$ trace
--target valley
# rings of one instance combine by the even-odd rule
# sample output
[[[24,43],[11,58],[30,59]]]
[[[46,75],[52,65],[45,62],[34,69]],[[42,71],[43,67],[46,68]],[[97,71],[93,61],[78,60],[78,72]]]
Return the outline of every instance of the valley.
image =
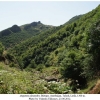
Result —
[[[0,32],[0,93],[3,94],[75,94],[89,94],[87,93],[94,94],[99,94],[100,92],[100,60],[99,62],[100,56],[100,5],[88,13],[81,15],[75,16],[69,20],[69,21],[62,25],[58,26],[45,25],[39,21],[37,22],[33,22],[29,24],[21,25],[23,26],[14,25]]]

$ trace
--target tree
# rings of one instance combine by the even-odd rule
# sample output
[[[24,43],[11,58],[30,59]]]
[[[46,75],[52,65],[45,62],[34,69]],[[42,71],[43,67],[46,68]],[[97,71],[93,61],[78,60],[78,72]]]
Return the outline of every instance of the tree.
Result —
[[[4,47],[0,41],[0,55],[1,57],[4,50]]]
[[[82,53],[76,50],[69,50],[71,51],[67,51],[69,52],[67,53],[65,58],[62,62],[62,74],[64,78],[72,79],[73,81],[78,80],[80,88],[81,87],[82,87],[86,85],[86,78],[80,74],[84,73],[83,72],[83,68],[82,70],[83,65],[82,64],[82,60],[84,59],[84,55],[80,54]]]
[[[88,54],[84,60],[83,62],[84,68],[83,67],[84,72],[83,72],[85,76],[89,78],[93,78],[93,76],[97,75],[97,74],[100,70],[100,60],[99,62],[100,58],[100,27],[99,29],[100,25],[100,24],[97,23],[100,23],[100,20],[98,21],[97,22],[93,24],[88,33],[88,37],[86,38],[88,38],[87,45],[87,54]]]
[[[29,65],[30,68],[36,68],[37,65],[36,64],[34,60],[31,60],[30,64]]]

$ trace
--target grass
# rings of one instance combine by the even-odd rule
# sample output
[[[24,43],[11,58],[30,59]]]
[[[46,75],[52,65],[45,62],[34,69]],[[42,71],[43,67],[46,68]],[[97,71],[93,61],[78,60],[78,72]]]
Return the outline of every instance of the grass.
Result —
[[[0,93],[3,94],[32,94],[30,93],[35,94],[33,93],[39,94],[40,92],[40,94],[44,93],[42,94],[51,93],[63,93],[67,89],[68,91],[67,84],[63,82],[55,82],[57,83],[53,82],[49,83],[44,79],[40,77],[42,76],[47,77],[49,76],[50,77],[55,76],[53,77],[59,78],[60,76],[60,74],[59,73],[54,75],[54,72],[59,69],[56,67],[52,67],[44,68],[40,71],[38,71],[35,69],[25,70],[21,71],[20,69],[16,68],[12,68],[7,65],[6,65],[2,62],[0,62]]]
[[[47,77],[52,77],[50,78],[54,77],[58,79],[61,78],[61,74],[59,72],[59,67],[53,67],[55,66],[48,67],[44,67],[39,71],[36,70],[38,69],[26,69],[22,71],[19,69],[14,67],[10,67],[7,65],[6,65],[2,62],[0,62],[0,94],[53,94],[51,93],[56,94],[60,93],[60,94],[64,93],[68,93],[73,94],[72,90],[71,92],[71,87],[69,86],[67,82],[65,82],[62,80],[58,81],[60,82],[51,81],[53,82],[48,82],[44,79]],[[78,91],[77,93],[81,94],[84,93],[86,94],[87,93],[95,86],[98,80],[99,79],[94,79],[96,80],[88,81],[87,87],[83,89]],[[55,73],[56,72],[58,73]]]
[[[0,69],[0,85],[1,89],[0,87],[0,93],[6,93],[4,94],[8,93],[6,94],[11,93],[28,93],[28,90],[32,87],[31,76],[30,78],[30,73],[25,71],[21,71],[20,69],[14,68],[10,68],[9,66],[5,65],[2,63],[0,63],[0,66],[2,66],[2,69]]]
[[[94,79],[90,81],[88,81],[86,88],[83,89],[79,92],[82,93],[88,94],[88,92],[95,86],[98,79],[96,79],[98,78]]]

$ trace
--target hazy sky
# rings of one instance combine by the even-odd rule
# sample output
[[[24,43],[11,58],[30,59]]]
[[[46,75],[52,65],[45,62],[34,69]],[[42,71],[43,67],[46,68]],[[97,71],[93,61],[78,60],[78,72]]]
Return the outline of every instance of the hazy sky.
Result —
[[[88,12],[97,7],[100,3],[100,1],[0,1],[0,31],[9,27],[10,27],[15,24],[19,25],[19,26],[24,24],[29,23],[36,21],[40,21],[44,24],[53,25],[57,26],[63,24],[69,20],[71,18],[76,15],[83,14],[84,14]]]

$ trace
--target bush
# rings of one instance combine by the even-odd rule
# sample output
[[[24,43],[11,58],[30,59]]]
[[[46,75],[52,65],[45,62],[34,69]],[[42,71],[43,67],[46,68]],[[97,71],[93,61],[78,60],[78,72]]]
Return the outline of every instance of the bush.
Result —
[[[0,41],[0,56],[2,56],[4,49],[4,47]]]
[[[45,67],[44,66],[43,64],[39,64],[36,68],[37,71],[43,71],[41,70]]]
[[[66,55],[65,59],[63,60],[61,64],[62,68],[61,69],[61,73],[64,78],[66,78],[74,80],[78,80],[79,82],[80,87],[84,86],[85,84],[86,86],[86,78],[80,74],[84,73],[83,72],[83,67],[82,62],[84,58],[84,55],[80,54],[82,53],[76,50],[70,50]]]
[[[34,60],[31,60],[30,64],[29,65],[30,68],[36,68],[37,66]]]

